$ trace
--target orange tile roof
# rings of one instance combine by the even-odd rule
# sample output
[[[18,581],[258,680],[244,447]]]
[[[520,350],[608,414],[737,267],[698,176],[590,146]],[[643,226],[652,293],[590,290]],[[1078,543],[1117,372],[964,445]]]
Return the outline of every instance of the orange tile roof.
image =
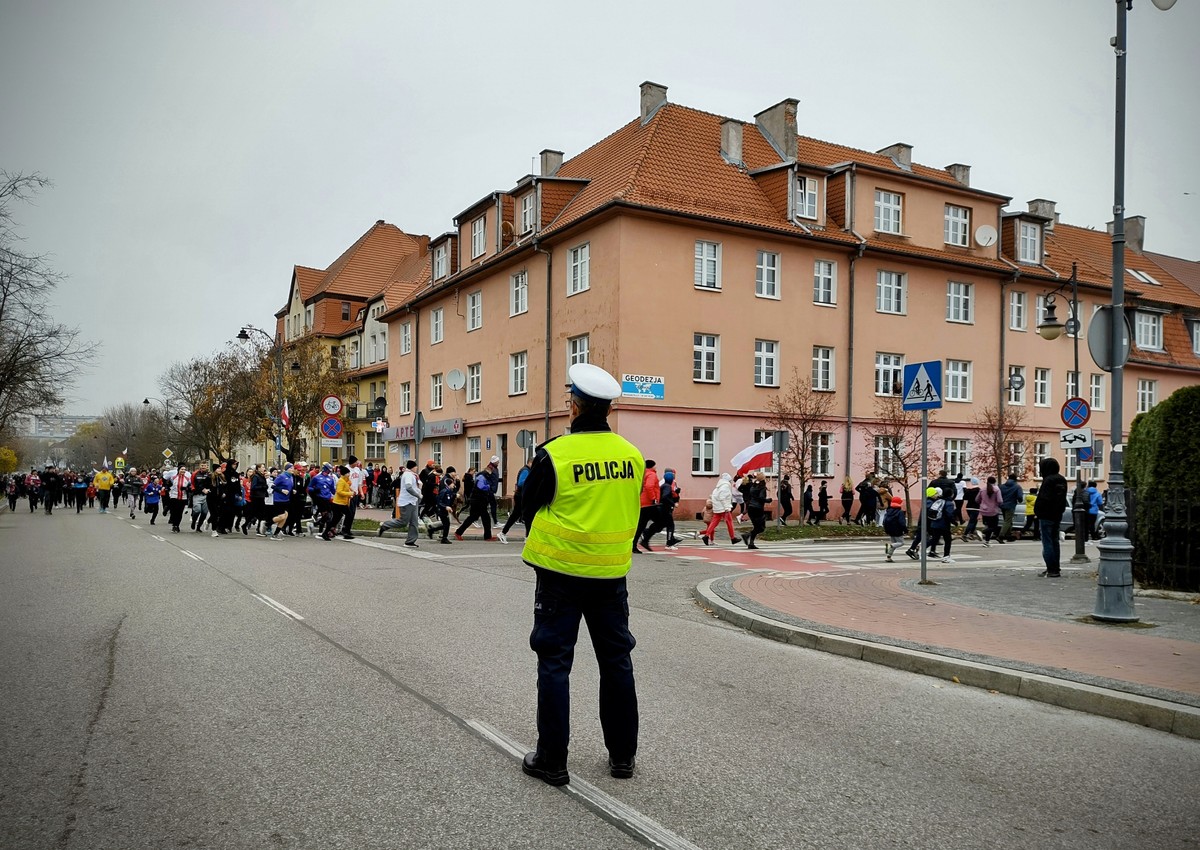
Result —
[[[1191,261],[1151,252],[1145,252],[1142,256],[1150,260],[1161,269],[1196,293],[1200,295],[1200,261]],[[1158,275],[1154,273],[1154,278],[1158,279]]]
[[[382,291],[386,311],[396,307],[430,281],[432,271],[426,242],[425,250],[411,256],[397,267]]]
[[[421,249],[421,237],[411,236],[394,225],[379,221],[369,229],[328,268],[322,281],[314,295],[336,295],[370,299],[383,290],[398,266]]]
[[[909,174],[950,184],[960,189],[965,188],[948,171],[913,163],[910,171],[903,169],[888,155],[861,150],[831,143],[805,136],[798,136],[797,157],[798,161],[827,168],[847,162],[855,162],[894,172],[898,175]]]

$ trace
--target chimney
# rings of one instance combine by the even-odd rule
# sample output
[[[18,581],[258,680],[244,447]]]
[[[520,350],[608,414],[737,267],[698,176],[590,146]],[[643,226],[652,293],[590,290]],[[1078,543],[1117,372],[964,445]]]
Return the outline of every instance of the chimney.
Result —
[[[726,118],[721,121],[721,155],[728,162],[735,165],[743,166],[743,124],[739,119]]]
[[[651,119],[660,106],[667,102],[667,87],[650,81],[644,81],[640,87],[640,100],[641,122],[643,126]]]
[[[796,112],[799,100],[788,98],[754,116],[759,130],[784,161],[795,161],[797,153],[797,131]]]
[[[556,175],[563,162],[563,152],[549,149],[545,149],[540,152],[540,175],[544,177],[551,177]]]
[[[1046,225],[1046,231],[1052,231],[1058,220],[1058,217],[1055,209],[1056,205],[1055,201],[1043,199],[1033,199],[1028,202],[1028,212],[1049,219],[1049,221]]]
[[[901,168],[906,171],[912,171],[912,166],[911,156],[912,150],[912,145],[902,142],[898,142],[876,152],[889,157]]]
[[[1124,225],[1125,247],[1137,254],[1143,254],[1145,221],[1145,216],[1129,216],[1124,219]],[[1107,232],[1111,236],[1114,229],[1114,223],[1110,221],[1107,225]]]
[[[970,187],[970,166],[960,163],[957,163],[946,166],[946,169],[951,175],[955,181],[965,187]]]

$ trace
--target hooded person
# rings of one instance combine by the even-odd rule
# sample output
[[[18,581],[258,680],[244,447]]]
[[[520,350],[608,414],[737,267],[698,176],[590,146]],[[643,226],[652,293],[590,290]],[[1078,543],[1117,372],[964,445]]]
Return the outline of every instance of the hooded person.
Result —
[[[1042,480],[1033,505],[1033,513],[1037,520],[1042,544],[1042,554],[1046,569],[1039,573],[1040,577],[1056,578],[1060,576],[1060,554],[1059,539],[1060,525],[1068,503],[1068,485],[1066,480],[1060,473],[1060,466],[1056,458],[1048,457],[1041,459],[1039,470]]]
[[[728,473],[722,473],[719,480],[710,497],[712,504],[713,516],[701,537],[705,545],[711,545],[713,534],[720,523],[724,521],[730,536],[731,544],[736,544],[741,541],[734,530],[733,521],[733,493],[732,476]]]
[[[903,507],[903,501],[899,496],[891,497],[890,503],[885,513],[883,521],[883,529],[889,537],[889,541],[885,546],[885,558],[887,562],[892,562],[892,556],[898,546],[902,544],[907,531],[907,517]]]

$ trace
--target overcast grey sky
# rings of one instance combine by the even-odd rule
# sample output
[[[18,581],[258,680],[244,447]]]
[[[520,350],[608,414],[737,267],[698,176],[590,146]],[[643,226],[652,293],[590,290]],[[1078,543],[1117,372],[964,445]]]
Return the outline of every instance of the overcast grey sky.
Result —
[[[17,212],[28,249],[50,253],[67,280],[56,295],[57,316],[103,344],[65,412],[83,414],[156,393],[157,378],[169,363],[216,350],[246,322],[271,330],[274,312],[286,299],[292,264],[325,267],[380,217],[411,233],[439,234],[451,228],[451,217],[493,189],[511,187],[543,147],[575,155],[638,115],[638,84],[648,79],[668,86],[670,101],[743,120],[786,97],[797,97],[800,133],[870,151],[904,140],[923,165],[971,164],[973,186],[1014,197],[1013,208],[1036,196],[1056,200],[1064,222],[1103,229],[1112,209],[1115,2],[1111,0],[608,0],[604,3],[357,0],[307,2],[122,0],[0,0],[0,170],[43,173],[56,185]],[[1127,209],[1147,217],[1146,249],[1197,260],[1196,223],[1200,218],[1199,77],[1200,0],[1182,0],[1168,13],[1139,0],[1129,17]]]

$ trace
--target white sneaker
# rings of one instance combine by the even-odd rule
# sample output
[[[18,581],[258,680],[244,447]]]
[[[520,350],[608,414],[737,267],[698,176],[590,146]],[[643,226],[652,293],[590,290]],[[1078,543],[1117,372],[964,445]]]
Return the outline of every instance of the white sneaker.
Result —
[[[508,540],[505,534],[502,531],[497,533],[497,537],[502,544],[507,544]]]
[[[211,536],[214,538],[218,537],[219,535],[219,533],[215,531],[213,531]]]
[[[941,559],[941,563],[951,564],[956,563],[952,557],[946,556]]]
[[[665,547],[668,551],[677,551],[679,547],[676,545],[667,545],[669,546]]]

